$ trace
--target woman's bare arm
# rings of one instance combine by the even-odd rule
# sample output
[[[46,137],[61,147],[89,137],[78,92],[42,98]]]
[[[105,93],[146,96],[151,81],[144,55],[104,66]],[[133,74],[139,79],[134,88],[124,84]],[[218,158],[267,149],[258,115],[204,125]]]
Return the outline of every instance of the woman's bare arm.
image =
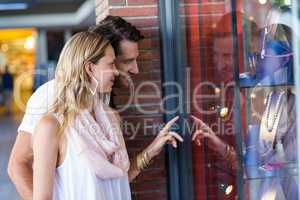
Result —
[[[33,153],[34,157],[33,172],[33,200],[52,200],[52,197],[55,172],[59,150],[59,144],[60,138],[58,133],[59,129],[59,124],[56,119],[52,116],[48,115],[48,116],[43,117],[36,127],[33,140]]]

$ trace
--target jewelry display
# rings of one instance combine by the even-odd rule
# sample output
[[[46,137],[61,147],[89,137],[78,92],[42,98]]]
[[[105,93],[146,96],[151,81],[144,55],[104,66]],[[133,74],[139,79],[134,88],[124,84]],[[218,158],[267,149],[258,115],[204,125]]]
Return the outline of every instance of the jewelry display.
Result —
[[[249,71],[240,74],[240,86],[254,86],[258,85],[263,86],[268,86],[284,84],[292,84],[294,80],[293,73],[293,54],[291,45],[289,43],[288,39],[284,40],[273,39],[276,32],[277,26],[276,24],[273,24],[269,31],[267,25],[264,29],[261,47],[260,53],[249,53],[248,58],[248,65]]]
[[[277,98],[275,94],[274,96],[274,92],[271,92],[267,101],[267,105],[266,106],[267,110],[266,117],[266,126],[268,131],[271,132],[273,130],[275,122],[278,116],[280,103],[281,103],[282,97],[284,94],[284,92],[281,92]],[[273,113],[271,113],[271,103],[273,99],[274,99],[276,98],[276,105]]]
[[[274,144],[275,137],[278,129],[278,125],[279,123],[282,110],[282,99],[285,93],[284,91],[280,92],[280,93],[272,91],[268,96],[265,111],[262,117],[260,131],[260,140],[267,141],[265,142]]]
[[[296,155],[294,151],[296,143],[296,126],[295,121],[296,117],[295,108],[295,95],[289,90],[274,89],[268,94],[266,98],[262,97],[262,103],[264,107],[263,113],[260,124],[249,125],[246,143],[246,150],[244,156],[244,164],[246,176],[251,179],[258,179],[262,180],[258,188],[252,191],[252,196],[258,199],[260,199],[271,191],[276,191],[276,199],[297,199],[298,195],[298,184],[293,181],[293,176],[297,175]],[[277,193],[277,191],[283,191],[283,193]]]
[[[289,12],[273,9],[268,13],[266,22],[264,27],[258,30],[252,29],[249,36],[249,42],[254,38],[259,38],[259,42],[249,46],[244,57],[245,63],[239,76],[238,85],[241,93],[245,94],[246,99],[240,98],[238,114],[242,119],[235,124],[240,130],[239,134],[242,138],[242,142],[238,137],[237,139],[242,147],[239,151],[243,156],[242,164],[244,173],[242,179],[246,179],[247,183],[247,187],[243,192],[248,199],[260,199],[281,200],[298,199],[299,195],[299,186],[296,177],[298,176],[297,147],[297,131],[295,101],[295,94],[292,93],[291,88],[294,88],[294,56],[291,33],[290,27],[280,23],[267,23],[270,21],[274,22],[280,20],[282,16]],[[224,148],[224,157],[228,160],[228,147]],[[251,28],[256,28],[250,24]],[[245,99],[245,104],[241,103]]]

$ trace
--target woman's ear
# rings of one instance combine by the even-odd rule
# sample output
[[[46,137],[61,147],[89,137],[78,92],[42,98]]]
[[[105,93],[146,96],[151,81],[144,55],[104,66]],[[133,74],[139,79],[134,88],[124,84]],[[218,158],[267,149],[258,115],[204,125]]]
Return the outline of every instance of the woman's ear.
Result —
[[[93,75],[92,71],[93,63],[89,61],[88,60],[84,66],[86,73],[90,76],[88,77],[92,77],[92,73]]]

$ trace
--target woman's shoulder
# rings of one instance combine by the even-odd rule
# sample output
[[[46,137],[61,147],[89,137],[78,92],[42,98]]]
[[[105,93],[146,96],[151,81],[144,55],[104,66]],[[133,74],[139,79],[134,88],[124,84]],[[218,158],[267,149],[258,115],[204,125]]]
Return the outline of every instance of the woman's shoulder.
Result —
[[[55,114],[49,113],[47,114],[46,114],[41,118],[39,123],[44,124],[42,125],[55,126],[59,126],[59,122],[58,119]]]
[[[43,132],[43,134],[45,137],[50,134],[52,138],[55,135],[59,135],[55,133],[58,133],[60,128],[60,124],[57,118],[54,114],[47,114],[43,116],[38,123],[35,129],[35,133],[37,134],[41,132]]]

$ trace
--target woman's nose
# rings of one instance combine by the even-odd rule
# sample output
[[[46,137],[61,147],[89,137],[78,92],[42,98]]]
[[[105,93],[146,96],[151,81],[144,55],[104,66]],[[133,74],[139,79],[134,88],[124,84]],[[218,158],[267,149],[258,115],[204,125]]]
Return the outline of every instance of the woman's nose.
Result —
[[[120,74],[118,69],[116,67],[114,63],[113,67],[114,67],[113,71],[114,69],[113,73],[114,71],[114,76],[119,76],[119,74]]]

